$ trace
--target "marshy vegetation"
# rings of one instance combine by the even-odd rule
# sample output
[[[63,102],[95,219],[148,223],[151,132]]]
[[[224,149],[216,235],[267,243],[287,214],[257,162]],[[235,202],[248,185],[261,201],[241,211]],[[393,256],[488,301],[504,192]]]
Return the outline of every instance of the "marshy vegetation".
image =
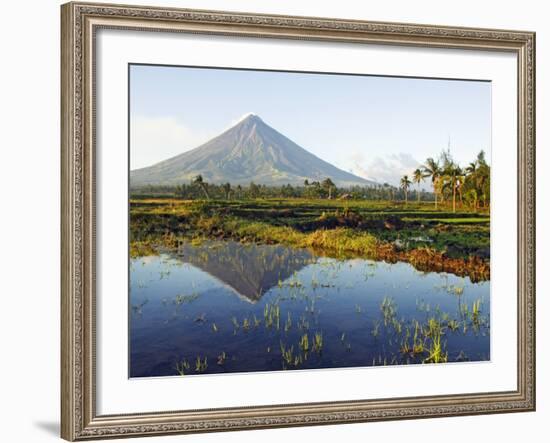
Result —
[[[392,262],[405,261],[422,270],[444,271],[470,277],[475,281],[489,280],[490,276],[490,255],[489,248],[490,224],[487,212],[468,210],[453,213],[440,206],[436,211],[430,203],[417,203],[358,201],[282,199],[243,201],[189,201],[173,199],[131,199],[131,257],[137,257],[177,248],[180,242],[185,241],[198,245],[209,239],[238,241],[242,243],[275,244],[311,249],[317,253],[336,258],[364,257]]]

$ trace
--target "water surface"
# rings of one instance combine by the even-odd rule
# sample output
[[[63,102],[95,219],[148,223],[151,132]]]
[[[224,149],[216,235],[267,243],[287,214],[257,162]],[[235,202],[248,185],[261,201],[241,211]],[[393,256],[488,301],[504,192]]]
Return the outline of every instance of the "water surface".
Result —
[[[489,360],[490,356],[489,319],[489,282],[473,283],[468,279],[444,273],[422,273],[405,263],[391,264],[362,259],[341,260],[319,256],[308,250],[266,245],[244,244],[233,242],[207,242],[200,245],[182,244],[178,251],[130,260],[130,377],[137,377],[261,371],[389,365],[433,362],[433,324],[439,328],[442,353],[448,362]],[[424,352],[412,352],[413,344],[423,342]]]

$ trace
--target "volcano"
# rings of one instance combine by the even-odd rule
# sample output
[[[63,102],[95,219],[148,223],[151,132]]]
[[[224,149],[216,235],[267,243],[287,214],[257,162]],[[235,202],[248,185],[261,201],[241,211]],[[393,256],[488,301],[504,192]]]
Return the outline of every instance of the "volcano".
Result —
[[[217,184],[228,182],[234,185],[246,185],[252,182],[269,186],[290,184],[303,186],[304,180],[319,181],[329,178],[339,187],[360,186],[371,186],[375,183],[340,169],[321,159],[300,146],[267,124],[257,115],[249,114],[235,125],[209,141],[193,149],[148,167],[130,171],[130,184],[132,188],[148,185],[176,185],[188,182],[200,174],[206,182]]]

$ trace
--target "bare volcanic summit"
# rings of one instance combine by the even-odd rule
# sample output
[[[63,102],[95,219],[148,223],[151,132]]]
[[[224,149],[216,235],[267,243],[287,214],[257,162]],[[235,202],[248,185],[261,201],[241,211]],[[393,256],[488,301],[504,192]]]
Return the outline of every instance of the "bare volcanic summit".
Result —
[[[298,145],[288,138],[268,125],[258,115],[250,114],[237,124],[211,140],[196,148],[148,167],[130,171],[130,184],[132,188],[148,185],[176,185],[188,182],[200,174],[205,181],[218,184],[229,182],[233,184],[247,184],[252,181],[258,184],[273,185],[281,185],[285,184],[302,185],[305,179],[312,180],[322,180],[329,177],[339,187],[375,185],[375,183],[342,170],[319,158]]]

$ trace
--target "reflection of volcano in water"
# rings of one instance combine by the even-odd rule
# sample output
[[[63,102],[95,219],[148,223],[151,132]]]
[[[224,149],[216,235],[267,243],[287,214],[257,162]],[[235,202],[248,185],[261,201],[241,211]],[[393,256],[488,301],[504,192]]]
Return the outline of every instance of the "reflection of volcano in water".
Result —
[[[198,246],[194,246],[188,243],[182,243],[178,249],[178,258],[206,272],[230,287],[241,296],[252,302],[259,300],[263,294],[301,269],[315,261],[315,257],[306,250],[288,248],[282,246],[249,244],[245,245],[235,242],[206,242]]]

